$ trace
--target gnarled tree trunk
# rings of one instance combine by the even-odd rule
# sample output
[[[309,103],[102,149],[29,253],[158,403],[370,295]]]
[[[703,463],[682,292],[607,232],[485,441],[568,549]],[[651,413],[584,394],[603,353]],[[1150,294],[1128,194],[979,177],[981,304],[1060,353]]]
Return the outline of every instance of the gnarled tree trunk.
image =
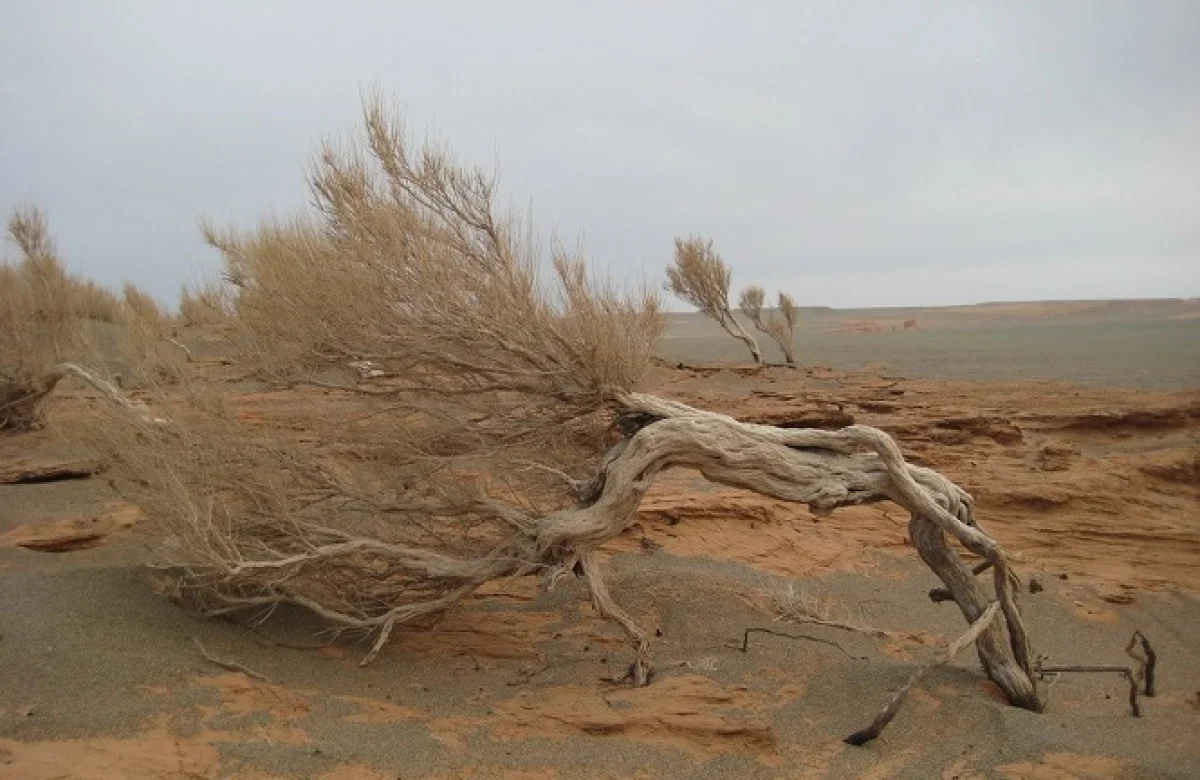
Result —
[[[1041,710],[1032,674],[1027,634],[1015,601],[1014,582],[1004,551],[973,522],[970,496],[935,471],[906,464],[895,442],[880,430],[856,425],[837,431],[785,429],[747,423],[646,395],[632,394],[621,399],[628,410],[660,419],[643,428],[611,453],[598,478],[603,482],[591,504],[547,516],[536,534],[542,560],[573,560],[619,534],[634,520],[637,507],[659,471],[675,466],[694,468],[710,480],[783,500],[803,503],[819,513],[845,506],[891,500],[910,510],[913,541],[923,559],[950,590],[968,622],[976,621],[990,602],[962,560],[947,544],[946,533],[992,564],[997,597],[1003,610],[1007,631],[995,624],[982,633],[977,646],[985,670],[1015,706]],[[633,673],[636,681],[645,679],[645,638],[639,631],[625,626],[639,650]],[[607,601],[607,591],[592,585],[598,606]],[[583,568],[590,581],[599,579],[594,566]],[[613,616],[624,625],[630,621],[622,615]]]
[[[338,624],[377,633],[376,642],[363,664],[374,658],[395,627],[445,612],[487,581],[514,575],[548,573],[552,580],[573,570],[585,576],[598,612],[622,625],[637,650],[630,676],[638,685],[648,680],[649,650],[646,634],[611,598],[596,563],[595,551],[635,522],[637,508],[659,472],[672,467],[694,468],[710,480],[786,501],[801,503],[822,514],[840,507],[892,500],[911,512],[911,537],[922,559],[943,582],[969,623],[975,623],[991,602],[997,601],[1004,619],[991,622],[975,643],[984,669],[1013,705],[1036,711],[1042,708],[1034,682],[1028,636],[1016,603],[1015,584],[1004,550],[974,523],[971,496],[935,471],[906,463],[896,443],[884,431],[856,425],[836,431],[779,428],[749,423],[646,394],[617,395],[614,401],[634,430],[607,454],[595,478],[577,505],[539,517],[491,500],[478,502],[473,511],[492,514],[513,529],[508,538],[480,557],[460,557],[349,534],[329,527],[307,526],[309,542],[302,551],[284,557],[240,558],[219,566],[184,571],[180,590],[204,593],[210,615],[289,602],[303,606]],[[397,603],[385,611],[368,615],[320,604],[288,585],[324,563],[368,564],[414,586],[396,591]],[[948,544],[947,535],[987,561],[994,574],[995,599],[988,597],[958,554]]]

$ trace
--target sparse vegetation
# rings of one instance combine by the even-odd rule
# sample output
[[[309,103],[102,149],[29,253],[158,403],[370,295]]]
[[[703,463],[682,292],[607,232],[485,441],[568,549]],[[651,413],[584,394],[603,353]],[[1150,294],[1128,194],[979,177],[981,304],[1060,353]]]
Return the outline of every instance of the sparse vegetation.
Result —
[[[365,107],[363,133],[354,149],[322,148],[309,181],[317,211],[286,221],[267,221],[246,234],[207,228],[207,238],[223,253],[227,282],[236,289],[227,307],[226,352],[241,373],[293,389],[291,406],[280,396],[253,410],[230,407],[218,377],[193,380],[155,400],[168,425],[131,425],[127,417],[101,422],[95,442],[107,451],[113,482],[170,529],[162,556],[176,596],[207,614],[271,610],[283,603],[307,608],[340,629],[372,635],[371,660],[398,625],[428,625],[485,583],[513,575],[583,576],[599,613],[621,624],[637,651],[628,676],[639,685],[649,680],[648,636],[608,595],[595,551],[634,522],[638,505],[660,471],[675,466],[694,467],[708,479],[824,510],[890,499],[910,510],[913,545],[949,586],[970,622],[991,602],[947,540],[948,535],[991,563],[1008,636],[997,623],[981,633],[978,648],[988,671],[1013,703],[1032,709],[1041,707],[1030,672],[1032,658],[1004,551],[975,525],[968,495],[936,472],[908,465],[888,435],[862,426],[835,432],[752,425],[640,392],[662,324],[657,298],[644,290],[622,290],[588,273],[581,258],[555,249],[548,279],[522,222],[497,213],[493,181],[434,147],[412,148],[397,120],[377,98]],[[728,271],[706,241],[679,241],[673,284],[728,320]],[[319,415],[305,406],[308,396],[322,399]]]
[[[42,211],[32,207],[17,208],[8,221],[8,235],[22,255],[16,262],[0,265],[0,430],[26,430],[42,426],[44,403],[62,380],[71,375],[91,385],[122,408],[144,417],[143,411],[126,399],[101,373],[79,364],[92,353],[83,329],[89,321],[115,323],[124,321],[127,311],[115,295],[90,281],[80,279],[66,272]]]
[[[14,211],[8,222],[8,235],[20,252],[20,260],[0,266],[0,429],[22,430],[38,426],[41,421],[42,404],[56,383],[54,367],[77,351],[81,341],[77,318],[75,293],[82,289],[66,272],[59,258],[44,216],[39,210],[29,207]]]
[[[798,314],[798,310],[790,294],[779,292],[777,311],[764,313],[763,309],[765,293],[761,286],[751,286],[742,292],[739,302],[739,307],[742,312],[760,331],[772,338],[783,352],[788,365],[793,367],[797,366],[794,343],[794,335]]]
[[[165,330],[169,327],[170,318],[167,314],[150,295],[131,282],[126,282],[123,286],[123,299],[125,307],[129,314],[148,325],[161,330]]]
[[[716,321],[730,335],[746,345],[756,363],[762,363],[761,352],[756,340],[737,321],[730,308],[729,297],[732,273],[728,266],[713,248],[711,241],[697,236],[692,236],[685,239],[677,237],[674,262],[667,267],[666,289]]]
[[[193,287],[187,285],[181,290],[176,321],[179,326],[205,329],[219,329],[228,323],[232,308],[232,295],[228,285],[219,281],[213,281]]]
[[[122,289],[125,312],[125,327],[119,341],[120,351],[140,382],[174,382],[179,380],[184,366],[192,357],[190,349],[175,337],[176,322],[148,293],[127,281]]]

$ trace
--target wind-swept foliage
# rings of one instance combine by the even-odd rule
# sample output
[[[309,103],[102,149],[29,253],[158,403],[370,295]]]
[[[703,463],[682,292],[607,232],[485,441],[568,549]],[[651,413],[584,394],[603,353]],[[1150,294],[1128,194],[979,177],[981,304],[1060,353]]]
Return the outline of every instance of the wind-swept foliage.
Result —
[[[495,184],[479,171],[460,166],[436,146],[412,147],[401,124],[377,99],[364,107],[364,132],[350,148],[325,144],[313,164],[309,182],[316,211],[241,232],[204,225],[205,238],[223,253],[225,282],[218,305],[227,312],[223,350],[239,374],[310,393],[320,412],[282,406],[248,414],[223,400],[224,388],[198,379],[156,401],[171,427],[147,432],[115,421],[93,439],[115,462],[114,477],[169,528],[175,543],[165,550],[179,574],[180,593],[211,610],[284,602],[300,603],[346,625],[375,628],[405,605],[432,615],[457,591],[427,568],[446,555],[483,558],[535,508],[543,511],[569,505],[611,441],[617,399],[642,385],[662,323],[656,296],[644,290],[625,291],[586,272],[582,259],[556,247],[543,259],[523,222],[497,210]],[[314,548],[351,543],[355,554],[308,557]]]
[[[76,314],[78,284],[64,269],[43,213],[32,206],[15,210],[8,222],[8,236],[21,252],[17,262],[0,265],[0,429],[26,429],[40,425],[43,402],[57,381],[52,376],[52,369],[61,361],[74,355],[80,347],[81,335]]]
[[[772,338],[784,354],[788,365],[796,367],[794,340],[794,334],[798,316],[798,310],[790,294],[780,292],[778,298],[778,307],[776,312],[764,313],[763,308],[765,293],[761,286],[751,286],[742,292],[739,302],[739,307],[742,312],[759,330]]]
[[[750,351],[756,364],[762,362],[761,352],[756,341],[737,321],[730,308],[729,296],[732,274],[730,268],[713,248],[712,242],[696,235],[685,238],[676,238],[675,260],[667,268],[666,289],[716,321],[727,333],[745,344]]]
[[[176,596],[208,614],[272,610],[283,603],[304,607],[337,627],[375,637],[365,662],[376,656],[395,626],[428,624],[486,582],[515,574],[582,575],[599,613],[621,623],[637,651],[629,676],[638,685],[648,681],[648,636],[611,598],[599,572],[596,549],[634,523],[638,506],[660,470],[691,467],[708,479],[824,510],[892,499],[910,511],[913,543],[973,624],[985,608],[1006,619],[973,628],[985,667],[1013,703],[1037,710],[1030,649],[1005,552],[977,526],[970,496],[936,472],[906,464],[898,445],[882,431],[856,425],[836,432],[749,424],[640,392],[662,322],[654,295],[618,289],[586,272],[582,259],[554,248],[546,274],[527,227],[497,210],[492,179],[454,163],[439,147],[411,147],[398,120],[376,98],[364,110],[364,132],[350,148],[323,147],[309,177],[316,212],[238,232],[206,226],[205,235],[225,256],[224,288],[212,295],[222,312],[225,365],[158,394],[151,414],[133,417],[115,405],[93,441],[108,453],[113,482],[168,528],[161,556]],[[670,287],[732,328],[728,271],[707,241],[679,240]],[[947,539],[954,538],[994,568],[994,600],[980,586]],[[287,392],[244,392],[251,378]]]

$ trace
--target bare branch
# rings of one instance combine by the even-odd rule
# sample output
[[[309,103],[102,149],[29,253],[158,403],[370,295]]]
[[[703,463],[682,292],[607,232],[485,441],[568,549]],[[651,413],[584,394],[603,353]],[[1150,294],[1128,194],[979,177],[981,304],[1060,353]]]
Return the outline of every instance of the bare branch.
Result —
[[[993,602],[965,633],[956,639],[939,659],[917,670],[885,706],[869,726],[846,737],[843,741],[851,745],[859,746],[878,737],[896,715],[908,694],[930,671],[949,662],[960,652],[976,640],[983,631],[990,626],[1000,607],[999,602]]]
[[[197,638],[193,638],[192,641],[196,646],[201,657],[206,661],[226,670],[242,673],[249,677],[260,681],[269,683],[271,681],[266,676],[237,662],[222,659],[210,653]]]

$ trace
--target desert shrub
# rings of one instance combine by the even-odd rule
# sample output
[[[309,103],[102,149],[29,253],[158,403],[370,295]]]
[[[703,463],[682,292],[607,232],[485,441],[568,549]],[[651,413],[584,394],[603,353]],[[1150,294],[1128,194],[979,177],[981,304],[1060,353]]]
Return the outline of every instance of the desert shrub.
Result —
[[[213,280],[193,286],[186,286],[181,290],[175,322],[179,326],[195,329],[217,331],[228,324],[232,309],[233,296],[229,285],[217,280]]]
[[[68,276],[71,286],[72,313],[76,318],[110,324],[121,324],[124,320],[125,310],[120,299],[108,289],[91,280]]]
[[[125,325],[118,343],[120,355],[133,375],[131,379],[139,384],[178,381],[192,356],[191,350],[177,338],[175,320],[147,293],[131,283],[126,282],[123,288],[124,318]]]
[[[181,302],[181,318],[197,321],[216,311],[225,322],[222,352],[240,375],[295,387],[303,400],[245,413],[217,380],[196,379],[156,398],[158,413],[173,424],[158,431],[127,425],[116,408],[91,440],[109,456],[115,482],[165,524],[172,543],[163,548],[180,596],[210,612],[286,602],[301,604],[342,624],[378,630],[383,621],[435,612],[462,596],[455,578],[430,574],[437,566],[481,565],[515,528],[532,525],[528,512],[566,507],[611,441],[617,398],[641,385],[663,324],[656,296],[645,290],[624,290],[586,273],[582,259],[556,247],[543,259],[521,220],[496,209],[494,184],[483,173],[460,166],[438,147],[413,148],[381,101],[366,105],[363,132],[352,149],[322,148],[309,182],[317,209],[288,220],[269,219],[245,233],[205,226],[205,237],[222,252],[226,287],[213,301],[191,291]],[[354,545],[355,555],[330,554],[302,564],[294,557],[332,544]]]
[[[677,238],[674,262],[666,268],[667,278],[665,288],[716,321],[727,333],[745,344],[757,364],[762,362],[761,352],[756,341],[737,321],[730,308],[729,295],[732,273],[729,267],[713,248],[711,241],[697,236],[692,236],[685,239]]]
[[[786,293],[779,292],[777,310],[773,312],[763,312],[765,293],[761,286],[751,286],[742,292],[739,302],[739,308],[760,332],[764,333],[774,340],[784,354],[788,365],[795,367],[797,364],[795,356],[794,336],[798,315],[798,310],[792,297]]]
[[[133,283],[127,281],[123,286],[123,302],[129,316],[153,326],[165,330],[169,328],[170,318],[152,296]]]
[[[22,430],[39,427],[43,421],[43,408],[49,396],[62,380],[71,375],[92,386],[124,409],[141,414],[105,377],[104,367],[91,332],[101,323],[120,323],[126,311],[115,295],[93,282],[67,273],[42,212],[32,206],[15,210],[8,220],[8,237],[19,249],[20,258],[0,264],[0,430]]]
[[[497,211],[492,179],[457,164],[439,147],[412,148],[398,120],[376,98],[364,107],[364,131],[349,149],[326,145],[315,160],[309,182],[316,209],[289,220],[267,220],[248,233],[206,228],[207,239],[223,253],[226,283],[236,292],[222,298],[224,348],[239,380],[254,377],[292,390],[249,395],[208,373],[156,394],[154,413],[129,416],[131,404],[113,405],[93,440],[107,454],[113,483],[166,525],[162,569],[177,597],[211,615],[297,604],[343,629],[375,634],[369,661],[397,626],[429,623],[488,581],[511,575],[580,573],[599,613],[620,622],[638,652],[628,677],[640,685],[648,680],[648,636],[612,600],[598,572],[596,549],[634,523],[637,506],[661,469],[692,467],[707,478],[827,512],[842,506],[894,499],[910,511],[912,543],[943,580],[973,627],[960,644],[978,639],[984,666],[1013,703],[1039,710],[1028,639],[1018,611],[1005,552],[975,524],[970,495],[934,471],[908,465],[895,441],[879,430],[857,425],[836,432],[755,425],[639,392],[663,325],[656,298],[645,290],[622,290],[586,271],[581,258],[554,247],[546,270],[523,221]],[[728,320],[728,273],[708,242],[678,241],[675,285]],[[951,535],[994,568],[995,601],[983,592],[960,557],[947,546]],[[708,280],[724,301],[688,280]],[[992,621],[1002,606],[1008,633]]]
[[[20,251],[20,259],[0,265],[0,429],[26,429],[39,425],[42,404],[56,382],[52,369],[61,361],[77,351],[82,341],[76,315],[78,303],[74,295],[82,288],[64,269],[43,214],[37,209],[29,207],[16,210],[8,221],[8,236]]]

